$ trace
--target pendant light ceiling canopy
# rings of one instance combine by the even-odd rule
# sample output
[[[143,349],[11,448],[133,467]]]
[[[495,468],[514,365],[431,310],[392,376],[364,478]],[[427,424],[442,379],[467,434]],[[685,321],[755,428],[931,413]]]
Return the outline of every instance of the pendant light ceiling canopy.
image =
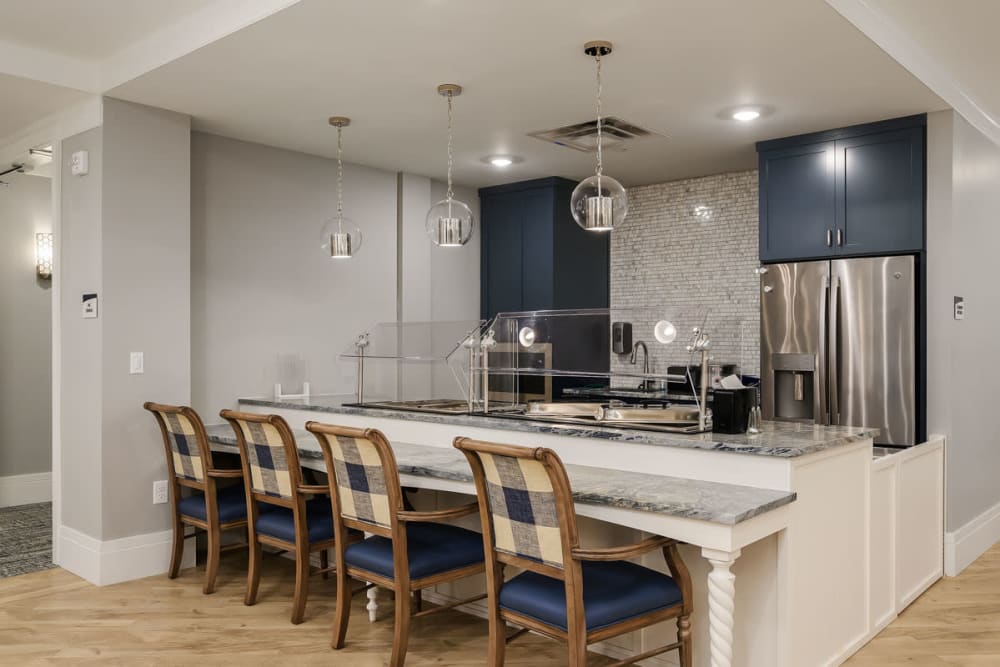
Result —
[[[330,259],[344,259],[351,258],[360,249],[362,242],[362,235],[360,229],[355,228],[351,219],[343,215],[343,183],[342,138],[343,129],[351,124],[350,118],[339,116],[331,116],[328,123],[337,129],[337,214],[325,223],[322,232],[322,247]]]
[[[602,117],[602,57],[609,55],[613,48],[610,41],[593,41],[585,43],[584,53],[596,60],[597,101],[597,161],[595,174],[581,181],[574,190],[571,197],[571,211],[574,219],[581,228],[588,231],[603,232],[610,231],[621,225],[627,215],[628,207],[627,193],[622,185],[616,180],[603,174]]]
[[[462,87],[456,84],[441,84],[437,89],[437,93],[447,98],[448,120],[447,167],[447,190],[445,199],[434,204],[429,210],[426,217],[426,231],[434,244],[444,247],[464,246],[472,236],[474,221],[472,212],[468,205],[454,198],[452,179],[453,156],[452,147],[453,140],[452,131],[452,99],[462,93]]]

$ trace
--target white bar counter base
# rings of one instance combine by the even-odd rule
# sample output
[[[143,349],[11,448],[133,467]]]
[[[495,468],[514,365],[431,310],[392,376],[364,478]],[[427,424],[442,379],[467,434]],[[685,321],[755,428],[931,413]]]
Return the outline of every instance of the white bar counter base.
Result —
[[[928,507],[943,507],[943,442],[937,440],[889,457],[899,462],[873,461],[873,429],[798,427],[789,433],[784,425],[767,424],[758,441],[749,436],[653,434],[630,430],[621,437],[584,433],[585,429],[561,429],[552,424],[507,423],[502,419],[465,416],[455,419],[344,406],[331,397],[315,397],[309,401],[276,403],[263,399],[241,399],[241,410],[281,414],[297,430],[308,420],[382,430],[391,442],[450,448],[454,437],[465,436],[481,440],[554,449],[568,466],[584,466],[796,493],[796,501],[735,524],[577,501],[582,543],[598,547],[635,540],[634,530],[668,536],[686,543],[681,551],[692,574],[695,610],[692,619],[695,664],[699,667],[806,667],[841,664],[885,626],[888,607],[876,616],[873,601],[886,580],[886,568],[893,570],[893,582],[901,571],[895,549],[887,561],[874,526],[892,523],[891,531],[920,553],[920,582],[895,599],[891,618],[940,576],[941,549],[942,527],[909,521],[900,498],[888,514],[873,483],[873,466],[900,466],[909,458],[926,460],[906,482],[918,485]],[[592,647],[616,659],[660,645],[675,634],[672,625],[646,629]],[[464,494],[475,493],[471,482],[401,474],[405,486]],[[471,594],[475,582],[461,582],[426,597],[432,601]],[[659,656],[646,662],[651,665],[675,665],[673,656]],[[641,564],[664,570],[662,560],[647,554]],[[370,594],[368,608],[372,618],[378,612],[375,594]],[[299,449],[317,448],[315,442],[300,436]],[[462,607],[483,615],[485,607]],[[901,574],[903,581],[917,577]]]

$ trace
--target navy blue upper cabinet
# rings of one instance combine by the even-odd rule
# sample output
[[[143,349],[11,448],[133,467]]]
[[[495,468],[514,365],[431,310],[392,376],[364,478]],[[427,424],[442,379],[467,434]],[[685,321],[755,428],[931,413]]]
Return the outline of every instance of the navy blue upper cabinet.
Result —
[[[488,319],[500,312],[513,311],[576,308],[607,308],[609,303],[609,240],[607,234],[583,231],[574,223],[569,208],[570,197],[576,182],[558,178],[546,178],[480,189],[481,245],[481,316]]]
[[[758,143],[760,174],[760,260],[764,262],[790,261],[838,256],[875,255],[922,251],[924,244],[925,210],[925,136],[926,116],[922,115]]]
[[[866,135],[837,141],[837,197],[840,235],[837,251],[841,254],[864,254],[920,251],[924,244],[924,127],[913,127],[901,130]]]
[[[829,141],[768,151],[760,154],[759,162],[760,230],[760,261],[773,261],[791,258],[810,258],[828,255],[831,251],[836,220],[835,202],[836,192],[834,142]]]

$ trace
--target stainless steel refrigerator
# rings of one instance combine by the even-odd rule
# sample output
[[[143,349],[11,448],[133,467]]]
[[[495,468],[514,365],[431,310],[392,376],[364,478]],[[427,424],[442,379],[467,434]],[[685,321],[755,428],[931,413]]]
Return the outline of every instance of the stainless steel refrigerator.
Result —
[[[916,357],[915,260],[911,255],[767,265],[761,269],[761,406],[764,419],[800,421],[829,425],[871,426],[881,429],[875,443],[902,446],[916,444]]]

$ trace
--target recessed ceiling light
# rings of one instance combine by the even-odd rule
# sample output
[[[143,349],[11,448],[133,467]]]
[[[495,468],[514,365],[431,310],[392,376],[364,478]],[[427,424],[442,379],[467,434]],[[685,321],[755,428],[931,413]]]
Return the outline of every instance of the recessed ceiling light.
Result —
[[[743,122],[747,122],[755,120],[761,116],[760,111],[753,109],[742,109],[735,111],[732,115],[732,119]]]
[[[481,159],[483,162],[498,168],[505,168],[523,161],[523,159],[517,156],[504,154],[496,154],[487,156]]]

